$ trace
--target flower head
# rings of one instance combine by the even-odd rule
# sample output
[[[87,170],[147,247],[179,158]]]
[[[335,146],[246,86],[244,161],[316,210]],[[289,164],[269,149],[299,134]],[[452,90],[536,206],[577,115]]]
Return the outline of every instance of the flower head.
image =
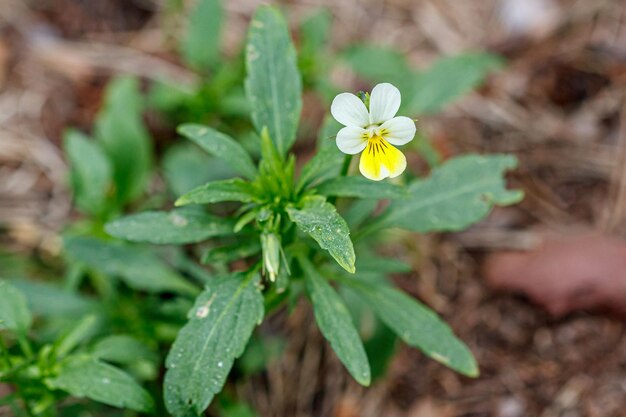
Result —
[[[339,149],[346,154],[356,154],[362,152],[359,165],[360,171],[366,178],[377,181],[388,177],[392,178],[401,174],[406,169],[406,158],[394,145],[398,146],[406,144],[414,138],[416,131],[415,123],[412,119],[402,116],[394,117],[399,109],[401,101],[400,91],[390,83],[382,83],[375,86],[371,93],[369,103],[369,110],[361,99],[350,93],[341,93],[334,98],[331,107],[331,113],[338,122],[345,126],[337,134],[336,142]]]

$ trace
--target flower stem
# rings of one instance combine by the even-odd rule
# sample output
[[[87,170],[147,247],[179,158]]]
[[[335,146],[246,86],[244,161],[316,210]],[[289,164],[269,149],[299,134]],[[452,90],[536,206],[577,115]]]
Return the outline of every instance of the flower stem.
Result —
[[[340,177],[347,176],[351,163],[353,155],[347,154],[346,153],[343,163],[339,176]],[[328,202],[332,204],[336,203],[337,198],[338,197],[335,196],[328,198]]]
[[[346,154],[344,159],[341,171],[339,176],[347,176],[350,166],[353,157],[354,156],[350,154]]]

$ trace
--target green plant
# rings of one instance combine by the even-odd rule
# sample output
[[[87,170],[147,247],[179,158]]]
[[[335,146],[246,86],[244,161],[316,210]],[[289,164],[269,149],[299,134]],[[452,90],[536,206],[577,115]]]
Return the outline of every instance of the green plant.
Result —
[[[413,70],[397,50],[356,44],[334,56],[326,45],[331,17],[324,10],[311,15],[298,29],[298,56],[283,16],[273,7],[261,6],[250,25],[245,53],[226,60],[220,51],[221,8],[218,0],[201,0],[194,6],[181,47],[182,60],[200,75],[200,83],[185,93],[165,84],[153,85],[147,95],[141,93],[138,80],[124,76],[110,82],[92,136],[71,129],[64,138],[75,205],[82,215],[65,230],[63,257],[44,276],[63,276],[62,283],[22,280],[0,281],[0,381],[9,383],[13,390],[0,403],[9,405],[16,415],[69,415],[109,413],[99,403],[157,415],[199,415],[213,402],[215,412],[227,417],[255,415],[228,392],[220,393],[233,366],[244,376],[262,369],[267,358],[279,354],[283,342],[254,331],[265,318],[302,299],[310,300],[319,328],[354,379],[365,386],[382,374],[398,339],[464,375],[476,376],[479,369],[469,350],[435,313],[393,285],[388,275],[412,269],[403,262],[379,256],[376,249],[398,229],[419,233],[462,230],[487,215],[493,206],[516,203],[523,195],[505,188],[504,172],[515,167],[515,158],[505,155],[465,155],[443,162],[425,138],[411,142],[434,168],[427,178],[403,175],[405,157],[396,149],[393,159],[377,160],[371,154],[361,155],[361,172],[376,182],[353,173],[352,155],[379,146],[403,145],[416,133],[413,120],[392,115],[372,119],[374,91],[348,100],[369,115],[349,124],[335,108],[332,112],[349,130],[328,117],[319,131],[318,150],[304,165],[290,152],[297,138],[310,135],[300,121],[303,89],[310,89],[329,103],[338,90],[328,80],[328,69],[341,62],[349,64],[360,77],[373,82],[393,82],[403,93],[401,112],[414,115],[435,112],[476,85],[502,62],[492,55],[477,53],[445,58],[423,71]],[[144,110],[157,107],[174,122],[185,121],[177,131],[190,141],[167,149],[157,171],[152,141],[142,117]],[[163,175],[168,190],[150,185],[158,172]],[[159,371],[168,350],[162,391]],[[172,195],[178,207],[165,211],[157,209],[168,206]],[[402,138],[388,135],[401,126]],[[367,142],[358,142],[361,133],[367,132]]]
[[[521,198],[521,192],[505,190],[503,172],[516,166],[515,158],[503,155],[484,156],[468,155],[445,162],[429,176],[404,185],[370,181],[362,177],[348,175],[350,162],[332,146],[322,147],[296,176],[296,159],[289,151],[296,138],[301,106],[301,83],[294,49],[284,20],[275,8],[263,6],[258,9],[250,26],[246,51],[246,95],[252,106],[252,120],[260,139],[261,157],[257,165],[236,140],[207,126],[191,124],[181,125],[179,132],[215,157],[229,164],[240,177],[208,182],[178,197],[176,206],[187,206],[167,212],[153,211],[128,216],[108,223],[105,231],[116,237],[137,242],[176,245],[201,242],[211,236],[214,242],[224,241],[223,246],[213,247],[202,257],[209,262],[219,260],[227,265],[241,257],[240,269],[220,274],[208,281],[188,313],[188,321],[179,332],[167,358],[164,391],[167,410],[177,416],[197,415],[203,412],[223,386],[236,358],[242,354],[255,328],[263,319],[290,299],[303,296],[311,300],[320,329],[350,373],[361,384],[370,385],[371,371],[364,347],[350,312],[332,283],[351,293],[371,307],[380,320],[406,343],[419,349],[432,358],[468,376],[477,376],[478,368],[469,350],[431,310],[385,281],[377,279],[382,270],[361,272],[356,261],[360,250],[366,251],[378,233],[387,228],[402,228],[414,231],[459,230],[484,217],[494,205],[512,204]],[[379,216],[371,215],[371,200],[393,200]],[[343,211],[346,219],[337,211],[336,203],[339,198],[349,198]],[[205,210],[218,207],[223,217]]]

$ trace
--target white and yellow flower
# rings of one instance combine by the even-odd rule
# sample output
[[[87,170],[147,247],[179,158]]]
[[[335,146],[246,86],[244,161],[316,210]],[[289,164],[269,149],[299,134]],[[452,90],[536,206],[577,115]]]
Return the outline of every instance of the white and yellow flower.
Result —
[[[359,165],[360,171],[366,178],[377,181],[388,177],[392,178],[401,174],[406,169],[406,159],[402,152],[392,145],[398,146],[406,144],[414,138],[416,131],[415,123],[412,119],[402,116],[395,117],[401,103],[401,95],[399,90],[394,86],[388,83],[382,83],[375,86],[371,93],[369,103],[369,112],[364,102],[352,93],[342,93],[336,96],[331,105],[331,113],[338,122],[345,126],[337,134],[336,142],[339,149],[345,154],[356,154],[362,152]]]

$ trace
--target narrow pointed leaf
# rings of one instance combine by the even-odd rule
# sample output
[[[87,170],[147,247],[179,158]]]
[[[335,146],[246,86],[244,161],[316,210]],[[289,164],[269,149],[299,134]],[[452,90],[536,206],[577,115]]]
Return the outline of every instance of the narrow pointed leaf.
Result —
[[[107,241],[95,238],[83,237],[70,237],[65,239],[64,244],[66,252],[70,259],[79,262],[104,274],[116,276],[124,280],[126,284],[135,289],[153,292],[172,291],[188,294],[196,294],[196,287],[187,281],[171,268],[160,260],[155,254],[145,247],[136,246],[114,241]]]
[[[434,312],[406,294],[388,285],[382,285],[351,279],[342,279],[341,282],[354,290],[373,309],[377,316],[399,336],[408,345],[418,348],[428,356],[437,361],[465,375],[473,377],[478,376],[478,369],[475,359],[470,351],[453,333],[449,326],[438,317]]]
[[[233,234],[234,223],[230,220],[206,213],[199,210],[186,208],[182,209],[176,209],[170,212],[156,211],[149,211],[123,217],[106,224],[105,229],[108,234],[123,239],[136,242],[145,242],[157,244],[182,244],[199,242],[215,236],[223,236]]]
[[[509,205],[520,201],[524,195],[520,190],[507,190],[504,172],[517,166],[517,158],[507,155],[467,155],[450,160],[434,170],[430,177],[413,183],[409,187],[410,198],[394,202],[376,223],[376,227],[398,227],[413,231],[425,232],[437,230],[442,231],[454,231],[463,229],[486,216],[495,205]]]
[[[349,176],[345,177],[339,177],[331,179],[315,187],[319,193],[328,196],[332,196],[351,197],[367,199],[402,199],[408,197],[408,193],[406,187],[386,182],[374,182],[362,176]]]
[[[341,298],[323,276],[319,274],[308,260],[302,259],[300,263],[304,269],[307,288],[310,295],[317,324],[325,338],[329,341],[334,351],[356,381],[365,386],[369,385],[371,381],[370,367],[362,341],[346,306]]]
[[[183,58],[188,64],[197,69],[203,70],[218,62],[220,50],[220,34],[222,26],[223,11],[219,0],[197,0],[194,6],[189,12],[187,20],[187,30],[181,42],[180,48]]]
[[[142,118],[143,106],[143,101],[140,91],[139,82],[136,78],[128,77],[120,77],[112,81],[107,85],[104,107],[97,117],[95,136],[107,155],[112,164],[115,187],[118,203],[123,204],[143,193],[148,179],[152,162],[152,145],[149,133],[146,129]]]
[[[12,282],[26,297],[28,305],[34,314],[46,317],[55,316],[69,316],[80,317],[97,308],[97,301],[82,294],[65,290],[61,286],[46,282],[39,282],[24,280],[17,280]]]
[[[111,335],[100,340],[94,345],[90,352],[92,356],[105,361],[120,364],[131,365],[140,361],[145,360],[155,362],[159,359],[155,351],[141,341],[130,335]]]
[[[304,198],[300,208],[288,207],[287,211],[291,220],[304,232],[310,235],[319,245],[323,249],[328,250],[332,257],[347,271],[351,273],[355,273],[355,255],[352,242],[349,237],[350,231],[345,221],[337,212],[335,206],[325,201],[324,197],[318,196]]]
[[[23,334],[27,332],[31,324],[32,320],[31,314],[25,297],[22,292],[6,281],[0,279],[0,330],[8,330]]]
[[[93,215],[98,215],[104,210],[108,192],[112,184],[112,170],[111,165],[106,155],[96,142],[76,130],[69,130],[64,136],[64,149],[70,164],[70,178],[77,206],[82,210]]]
[[[254,179],[257,174],[257,169],[248,152],[237,142],[232,138],[218,131],[202,125],[192,124],[186,124],[178,127],[178,132],[182,135],[188,138],[198,145],[204,150],[225,162],[236,171],[248,179]]]
[[[302,169],[299,179],[297,190],[300,190],[310,185],[313,185],[318,182],[323,181],[329,178],[335,177],[339,174],[345,155],[340,152],[334,145],[330,146],[321,147],[316,154],[306,163]]]
[[[397,50],[387,47],[371,45],[356,45],[349,48],[342,53],[342,57],[359,76],[373,82],[390,82],[399,88],[402,93],[403,103],[411,93],[412,88],[411,84],[415,74],[408,63],[405,54]]]
[[[263,298],[257,287],[258,276],[243,278],[243,274],[234,274],[210,281],[205,291],[198,297],[194,306],[189,314],[189,320],[179,333],[166,361],[167,372],[165,378],[165,400],[168,411],[175,416],[197,416],[207,408],[216,393],[220,392],[235,359],[242,354],[255,326],[262,321],[264,313]]]
[[[412,97],[407,97],[407,111],[412,114],[435,113],[461,96],[469,92],[483,81],[489,73],[502,67],[502,59],[498,56],[486,53],[467,53],[460,55],[442,58],[425,71],[418,74],[410,79],[414,81]]]
[[[112,406],[143,412],[148,412],[153,409],[154,403],[149,393],[145,390],[129,375],[120,369],[90,357],[82,356],[78,357],[74,356],[68,358],[60,363],[58,373],[55,377],[50,378],[45,381],[49,388],[62,390],[76,397],[81,398],[85,397]]]
[[[277,9],[270,6],[259,6],[250,24],[246,48],[246,60],[247,78],[245,83],[246,93],[252,108],[252,120],[257,132],[261,132],[266,127],[280,154],[285,155],[295,140],[302,104],[301,94],[302,86],[300,75],[298,70],[295,49],[291,40],[287,24]]]
[[[176,202],[176,206],[181,206],[189,204],[206,204],[230,201],[249,202],[253,201],[255,197],[253,188],[249,183],[240,179],[230,179],[228,180],[214,181],[207,183],[192,190],[178,198]]]

